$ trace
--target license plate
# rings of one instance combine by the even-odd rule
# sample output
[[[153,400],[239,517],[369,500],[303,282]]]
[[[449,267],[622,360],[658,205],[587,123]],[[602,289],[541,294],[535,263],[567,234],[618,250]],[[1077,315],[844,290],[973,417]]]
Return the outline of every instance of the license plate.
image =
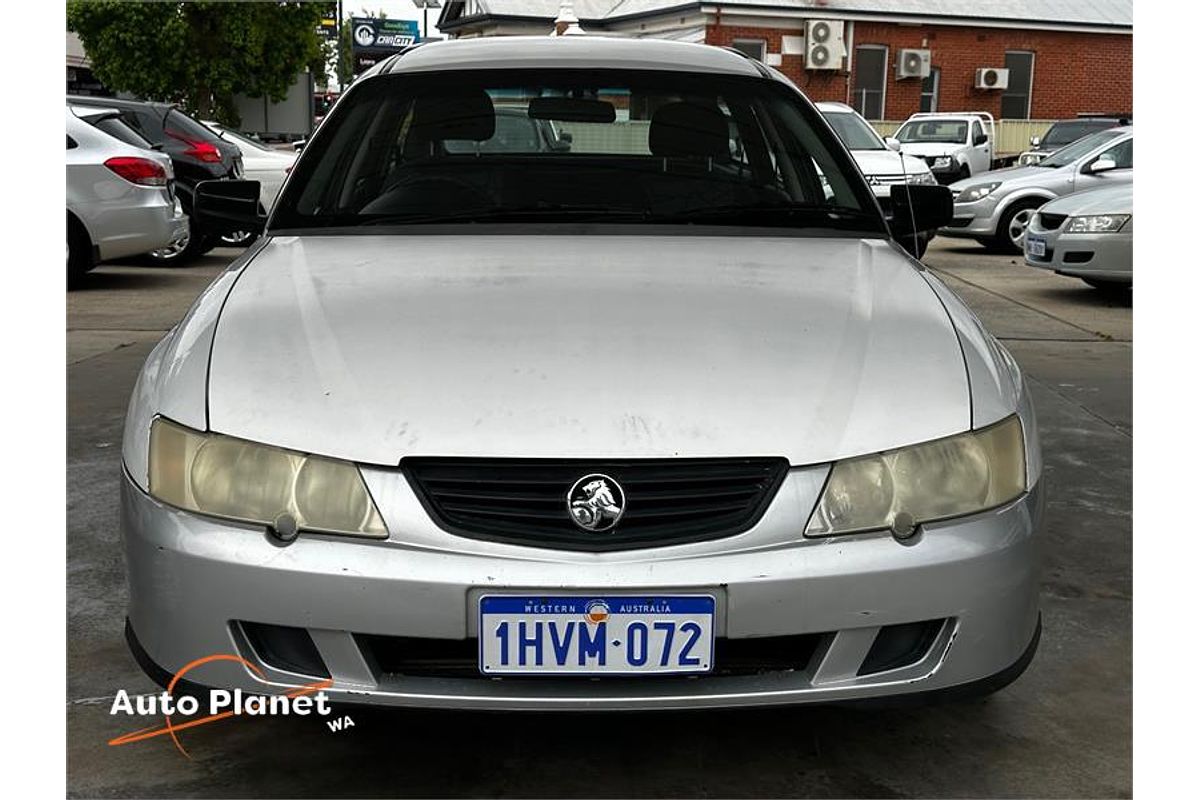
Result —
[[[689,673],[703,673],[712,670],[715,600],[710,595],[659,596],[608,595],[540,596],[482,596],[479,607],[479,670],[488,675],[539,674],[610,675]]]
[[[1046,249],[1046,240],[1027,235],[1027,250],[1029,255],[1040,257],[1044,257]]]

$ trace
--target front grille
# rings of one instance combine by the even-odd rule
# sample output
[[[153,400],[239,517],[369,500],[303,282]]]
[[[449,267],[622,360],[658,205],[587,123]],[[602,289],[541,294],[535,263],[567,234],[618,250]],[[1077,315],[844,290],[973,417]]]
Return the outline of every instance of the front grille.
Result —
[[[409,677],[476,678],[491,680],[544,680],[561,676],[508,676],[501,678],[481,674],[478,669],[479,647],[477,638],[454,640],[357,634],[355,638],[359,646],[381,675]],[[716,638],[714,644],[714,666],[710,676],[739,676],[802,670],[806,669],[825,634],[804,634],[798,635],[737,639]],[[631,679],[640,682],[647,680],[692,680],[694,675],[648,675]],[[626,676],[601,677],[607,681],[630,679]],[[598,676],[589,676],[586,681]]]
[[[542,547],[594,551],[651,547],[730,536],[746,531],[761,517],[787,472],[785,458],[629,460],[578,460],[434,458],[403,459],[401,466],[425,508],[439,527],[458,535]],[[591,473],[605,474],[620,484],[625,496],[625,511],[615,528],[606,532],[588,532],[574,525],[568,513],[567,494],[578,479]]]
[[[1051,214],[1043,212],[1038,214],[1038,219],[1040,227],[1045,230],[1056,230],[1060,228],[1067,218],[1068,215],[1062,214]]]

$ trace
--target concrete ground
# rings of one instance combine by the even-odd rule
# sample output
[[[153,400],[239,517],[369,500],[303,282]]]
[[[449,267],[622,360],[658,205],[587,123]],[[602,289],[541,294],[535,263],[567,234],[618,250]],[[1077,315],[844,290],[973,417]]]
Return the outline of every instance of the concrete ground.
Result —
[[[1049,501],[1045,520],[1044,633],[1039,653],[1022,679],[986,701],[902,711],[870,711],[827,708],[590,716],[351,711],[356,727],[335,735],[315,718],[235,719],[180,734],[193,759],[186,760],[165,737],[115,748],[105,742],[138,726],[108,713],[116,691],[156,692],[127,652],[121,634],[126,595],[117,523],[117,493],[123,413],[137,371],[150,349],[237,251],[218,250],[186,270],[105,265],[68,298],[68,789],[71,796],[544,796],[1127,797],[1131,795],[1131,375],[1132,297],[1109,298],[1077,281],[1026,269],[1016,258],[988,255],[974,244],[937,240],[925,260],[972,306],[1019,360],[1032,387],[1042,430]]]

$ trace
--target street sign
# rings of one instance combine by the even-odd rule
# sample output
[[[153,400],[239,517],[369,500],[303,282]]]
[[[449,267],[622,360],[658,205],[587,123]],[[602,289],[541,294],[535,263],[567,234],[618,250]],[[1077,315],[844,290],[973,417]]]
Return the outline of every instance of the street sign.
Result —
[[[326,40],[336,40],[337,36],[337,20],[333,17],[325,17],[320,22],[316,29],[317,35]]]

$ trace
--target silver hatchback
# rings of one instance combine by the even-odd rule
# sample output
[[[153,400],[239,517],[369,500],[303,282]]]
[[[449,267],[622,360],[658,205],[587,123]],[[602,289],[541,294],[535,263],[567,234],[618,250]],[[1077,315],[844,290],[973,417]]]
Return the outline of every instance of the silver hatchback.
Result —
[[[854,161],[813,105],[784,76],[730,50],[671,42],[574,36],[436,42],[388,59],[353,84],[302,153],[258,242],[211,285],[178,327],[149,356],[129,407],[123,446],[122,523],[130,586],[127,639],[147,672],[162,681],[204,655],[233,654],[187,673],[198,685],[279,694],[324,678],[334,699],[383,705],[502,709],[634,709],[802,703],[992,691],[1019,675],[1037,647],[1042,468],[1034,410],[1017,364],[954,294],[900,248]],[[218,181],[198,188],[196,213],[206,226],[265,227],[244,211],[258,190],[252,182]],[[937,225],[949,217],[944,186],[897,186],[900,222]],[[501,108],[553,123],[567,146],[550,148],[499,133]]]
[[[1035,211],[1050,200],[1086,190],[1118,186],[1133,182],[1133,126],[1123,126],[1094,133],[1068,145],[1035,164],[991,171],[951,184],[955,200],[953,222],[940,231],[943,235],[973,238],[996,249],[1007,252],[1022,252],[1025,230]]]

